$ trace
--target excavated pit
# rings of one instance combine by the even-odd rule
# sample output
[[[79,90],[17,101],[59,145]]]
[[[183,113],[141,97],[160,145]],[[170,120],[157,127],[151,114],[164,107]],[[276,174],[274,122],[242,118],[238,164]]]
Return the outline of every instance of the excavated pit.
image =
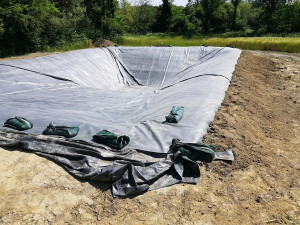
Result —
[[[223,100],[241,51],[237,49],[227,48],[205,47],[111,47],[99,49],[88,49],[30,59],[8,61],[0,63],[0,99],[1,105],[0,120],[2,124],[9,118],[16,116],[25,117],[34,123],[34,128],[26,132],[40,135],[50,122],[66,126],[80,125],[80,131],[76,139],[91,141],[93,135],[104,129],[121,135],[125,134],[131,137],[131,143],[126,147],[154,152],[167,152],[173,138],[178,138],[184,142],[200,142],[207,131],[208,125],[213,120],[216,113]],[[181,121],[177,124],[162,123],[173,106],[184,105],[185,112]]]

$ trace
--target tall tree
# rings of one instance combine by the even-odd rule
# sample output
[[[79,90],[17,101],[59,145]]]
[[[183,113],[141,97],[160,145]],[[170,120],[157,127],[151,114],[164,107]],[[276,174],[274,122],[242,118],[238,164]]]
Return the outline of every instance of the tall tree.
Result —
[[[127,14],[127,11],[129,10],[127,10],[130,5],[130,3],[126,0],[120,0],[120,9],[124,12],[122,13]]]
[[[232,30],[236,30],[236,24],[237,10],[239,3],[240,5],[241,0],[231,0],[232,5],[233,3],[234,9],[232,22],[232,26],[231,28]]]
[[[101,31],[103,27],[105,20],[110,18],[114,18],[115,12],[118,5],[118,1],[116,0],[84,0],[84,4],[86,7],[86,13],[87,15],[90,19],[94,27],[94,32],[96,37],[96,31],[99,30]]]
[[[201,0],[201,3],[204,10],[204,21],[203,26],[205,34],[206,33],[208,32],[210,27],[210,23],[213,17],[213,14],[218,7],[223,3],[224,3],[225,0]]]
[[[0,43],[0,47],[1,55],[11,55],[22,54],[38,50],[47,43],[41,38],[41,33],[43,32],[45,25],[50,17],[58,12],[53,3],[49,0],[15,0],[13,1],[0,1],[0,34],[2,30],[2,35]]]
[[[169,30],[170,28],[171,21],[172,17],[172,1],[170,0],[162,0],[162,4],[159,8],[156,25],[156,30],[160,32],[164,32]]]
[[[131,13],[133,19],[133,23],[131,27],[131,31],[134,33],[142,33],[144,34],[152,31],[153,27],[154,22],[155,24],[157,12],[157,7],[152,6],[151,4],[151,0],[139,0],[137,5],[132,8],[132,12]]]
[[[289,5],[288,13],[286,14],[289,18],[291,22],[291,31],[294,32],[300,32],[300,0],[295,0],[294,3]]]
[[[254,0],[253,3],[254,6],[262,7],[264,11],[264,19],[265,23],[267,26],[267,32],[271,32],[273,29],[273,17],[276,11],[280,6],[282,7],[290,0]]]
[[[203,25],[203,30],[206,34],[209,30],[211,21],[212,21],[214,13],[219,6],[226,1],[224,0],[189,0],[190,5],[192,3],[197,4],[201,4],[204,12]]]
[[[84,0],[51,0],[55,3],[56,9],[57,7],[60,11],[64,12],[73,13],[77,8],[81,7],[81,5],[83,1]]]

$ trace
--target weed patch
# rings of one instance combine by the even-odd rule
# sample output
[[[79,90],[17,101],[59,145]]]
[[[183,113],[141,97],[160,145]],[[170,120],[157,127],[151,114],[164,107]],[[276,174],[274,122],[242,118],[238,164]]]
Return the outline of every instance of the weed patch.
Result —
[[[223,47],[230,46],[246,50],[268,50],[286,52],[296,53],[300,53],[300,37],[240,37],[228,38],[216,37],[214,38],[202,36],[193,36],[189,38],[182,36],[153,35],[139,35],[135,36],[129,35],[127,36],[120,36],[115,38],[114,41],[120,45],[129,46],[147,46],[151,45],[156,46],[198,46],[207,45],[212,46]]]

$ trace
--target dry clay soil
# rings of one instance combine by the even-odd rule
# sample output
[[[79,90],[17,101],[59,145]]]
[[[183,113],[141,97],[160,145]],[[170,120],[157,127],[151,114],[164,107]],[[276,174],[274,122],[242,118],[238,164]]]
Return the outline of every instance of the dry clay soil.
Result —
[[[111,193],[109,184],[100,184],[81,181],[74,178],[58,165],[34,154],[23,152],[19,149],[0,149],[0,224],[163,224],[300,224],[300,83],[300,55],[274,52],[254,52],[244,51],[236,67],[235,73],[225,99],[207,133],[204,142],[233,149],[236,159],[235,163],[214,162],[201,167],[201,178],[198,185],[190,185],[180,184],[147,193],[133,198],[121,199],[113,199]]]

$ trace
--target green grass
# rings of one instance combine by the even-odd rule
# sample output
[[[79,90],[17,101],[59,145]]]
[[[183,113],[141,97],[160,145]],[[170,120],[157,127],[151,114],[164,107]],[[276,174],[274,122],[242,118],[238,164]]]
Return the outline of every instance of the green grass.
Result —
[[[267,50],[287,52],[300,53],[300,37],[236,37],[232,38],[212,37],[194,36],[189,38],[182,36],[156,35],[128,35],[124,36],[115,37],[114,41],[120,45],[129,46],[147,46],[151,45],[156,46],[165,46],[169,45],[178,46],[201,46],[205,44],[211,46],[225,47],[229,45],[238,48],[246,50]]]
[[[61,52],[74,50],[81,49],[90,48],[94,47],[92,43],[92,40],[82,40],[84,41],[79,41],[74,43],[70,43],[64,42],[66,43],[62,43],[62,45],[58,47],[51,47],[47,46],[43,48],[43,52]]]

